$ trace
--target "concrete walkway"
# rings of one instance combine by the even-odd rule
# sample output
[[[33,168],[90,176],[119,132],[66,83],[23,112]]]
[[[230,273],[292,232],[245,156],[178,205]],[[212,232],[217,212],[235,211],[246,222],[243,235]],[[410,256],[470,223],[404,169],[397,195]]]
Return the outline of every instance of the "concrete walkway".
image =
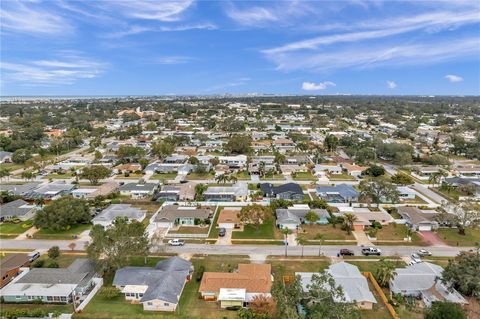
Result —
[[[363,230],[361,231],[357,230],[352,232],[353,235],[357,241],[357,245],[360,246],[374,246],[372,242],[369,240],[367,236]]]
[[[17,236],[14,240],[26,240],[30,238],[27,236],[34,236],[32,235],[39,231],[40,230],[33,226],[23,233]]]
[[[217,238],[216,245],[231,245],[232,235],[233,230],[231,229],[226,229],[226,232],[224,237],[220,237],[220,236]]]

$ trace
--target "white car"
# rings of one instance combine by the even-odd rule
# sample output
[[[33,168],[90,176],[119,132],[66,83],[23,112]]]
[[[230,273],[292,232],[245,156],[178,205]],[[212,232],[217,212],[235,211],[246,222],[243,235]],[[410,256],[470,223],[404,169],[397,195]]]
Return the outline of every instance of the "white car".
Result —
[[[171,246],[182,246],[186,243],[185,242],[184,240],[176,239],[171,239],[173,240],[169,240],[168,243]]]
[[[411,255],[411,258],[412,262],[417,263],[423,262],[422,261],[419,255],[415,253]]]
[[[425,249],[420,249],[416,254],[422,257],[427,256],[431,256],[432,254],[432,253]]]

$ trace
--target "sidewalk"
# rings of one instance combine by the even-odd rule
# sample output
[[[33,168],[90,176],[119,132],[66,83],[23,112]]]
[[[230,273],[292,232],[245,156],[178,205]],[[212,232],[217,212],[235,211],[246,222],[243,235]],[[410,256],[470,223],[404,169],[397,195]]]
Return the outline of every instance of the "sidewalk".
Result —
[[[357,231],[359,230],[351,232],[357,241],[357,245],[360,246],[374,246],[373,244],[368,238],[364,231]]]
[[[23,233],[17,236],[14,240],[25,240],[29,239],[27,235],[34,236],[32,235],[39,231],[35,226],[34,226],[30,228]]]

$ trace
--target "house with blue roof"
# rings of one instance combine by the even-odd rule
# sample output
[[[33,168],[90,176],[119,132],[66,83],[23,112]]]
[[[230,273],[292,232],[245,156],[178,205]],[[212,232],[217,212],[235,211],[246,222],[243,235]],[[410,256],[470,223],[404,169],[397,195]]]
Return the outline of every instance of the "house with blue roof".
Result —
[[[359,193],[352,185],[344,184],[340,184],[333,186],[320,186],[316,188],[316,192],[318,196],[328,202],[333,203],[344,203],[357,202],[359,197]]]

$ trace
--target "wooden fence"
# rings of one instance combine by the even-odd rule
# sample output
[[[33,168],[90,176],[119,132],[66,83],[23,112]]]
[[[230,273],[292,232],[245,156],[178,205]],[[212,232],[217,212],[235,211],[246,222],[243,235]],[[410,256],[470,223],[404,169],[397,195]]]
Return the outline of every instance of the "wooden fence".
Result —
[[[393,307],[389,302],[382,289],[379,285],[374,277],[371,272],[362,272],[363,275],[371,282],[375,289],[377,293],[380,297],[385,306],[392,317],[394,319],[399,319],[398,315]]]

